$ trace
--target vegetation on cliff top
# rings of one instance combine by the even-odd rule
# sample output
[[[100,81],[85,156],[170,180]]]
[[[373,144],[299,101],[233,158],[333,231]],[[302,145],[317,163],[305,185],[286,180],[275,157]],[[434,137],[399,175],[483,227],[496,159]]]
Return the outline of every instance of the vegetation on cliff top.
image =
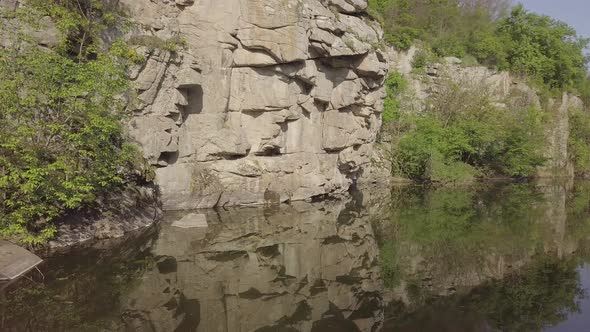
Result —
[[[478,63],[494,69],[505,70],[524,78],[537,89],[542,100],[566,91],[579,94],[587,105],[590,101],[590,84],[586,71],[587,58],[583,53],[589,41],[578,36],[575,30],[566,24],[544,16],[528,12],[520,5],[512,7],[510,0],[369,0],[369,12],[384,24],[386,40],[399,49],[406,49],[418,42],[421,49],[415,56],[413,61],[414,73],[423,73],[427,65],[444,56],[457,56],[467,62]],[[392,137],[393,149],[391,156],[394,172],[398,175],[419,180],[449,182],[466,181],[477,176],[532,176],[543,163],[544,132],[548,123],[548,116],[534,106],[508,105],[508,109],[498,106],[485,91],[485,87],[460,87],[452,82],[443,82],[443,93],[433,94],[425,110],[415,111],[399,108],[403,98],[416,98],[404,95],[405,83],[399,73],[391,73],[386,85],[388,91],[383,117],[385,131]],[[578,172],[584,172],[590,169],[590,122],[587,112],[571,110],[572,127],[569,144],[571,158]]]
[[[589,41],[578,36],[575,30],[566,24],[546,16],[528,12],[520,5],[511,8],[510,0],[369,0],[370,12],[382,20],[386,33],[386,39],[397,48],[407,49],[419,39],[438,56],[456,56],[461,58],[472,56],[481,64],[524,75],[552,89],[586,90],[586,58],[583,52]]]
[[[16,12],[4,13],[6,21],[12,17],[22,29],[17,33],[10,31],[7,35],[14,37],[0,51],[0,236],[16,238],[28,244],[41,243],[55,235],[56,229],[54,222],[64,215],[93,205],[102,194],[122,190],[126,182],[137,174],[141,159],[136,149],[126,141],[122,124],[123,113],[130,84],[127,73],[128,65],[141,59],[121,41],[116,41],[111,45],[102,44],[99,37],[106,29],[122,21],[115,9],[100,1],[55,1],[33,0]],[[52,49],[38,47],[35,40],[28,33],[43,16],[50,16],[57,25],[61,36],[58,46]]]

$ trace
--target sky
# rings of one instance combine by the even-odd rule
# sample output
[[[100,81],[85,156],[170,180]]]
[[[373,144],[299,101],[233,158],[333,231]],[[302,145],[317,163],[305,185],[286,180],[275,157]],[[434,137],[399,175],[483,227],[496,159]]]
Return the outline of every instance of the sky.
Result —
[[[590,0],[517,0],[514,2],[520,2],[529,10],[536,13],[547,15],[564,22],[575,28],[579,35],[586,37],[590,37],[590,21],[588,17],[590,14]]]

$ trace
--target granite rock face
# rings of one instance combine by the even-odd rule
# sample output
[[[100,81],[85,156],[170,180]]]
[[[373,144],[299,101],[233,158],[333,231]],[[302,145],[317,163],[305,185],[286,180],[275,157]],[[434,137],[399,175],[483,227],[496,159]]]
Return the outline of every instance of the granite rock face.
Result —
[[[57,46],[59,42],[59,30],[49,16],[44,16],[37,22],[35,26],[30,26],[21,22],[12,16],[5,17],[6,14],[16,10],[23,5],[22,0],[0,0],[0,19],[4,27],[0,33],[0,47],[6,47],[14,44],[20,37],[17,32],[23,32],[30,37],[32,41],[36,42],[39,47],[44,48],[51,48]]]
[[[574,177],[574,167],[570,157],[568,146],[570,131],[570,112],[574,109],[583,109],[584,105],[582,101],[579,97],[563,92],[561,99],[550,99],[547,107],[551,115],[549,123],[545,131],[546,140],[545,155],[548,160],[546,164],[539,169],[538,175],[541,177]]]
[[[368,2],[361,0],[213,0],[177,1],[122,0],[122,4],[139,27],[128,35],[130,41],[150,38],[170,46],[170,41],[177,41],[177,47],[139,47],[147,55],[147,62],[131,74],[138,88],[138,100],[132,108],[134,116],[129,125],[130,134],[142,149],[146,158],[157,167],[157,182],[161,189],[164,209],[187,209],[220,206],[274,203],[299,200],[327,194],[336,195],[346,192],[369,165],[372,147],[381,124],[380,116],[384,96],[383,81],[389,68],[385,56],[378,48],[383,32],[376,23],[369,20],[364,12]]]

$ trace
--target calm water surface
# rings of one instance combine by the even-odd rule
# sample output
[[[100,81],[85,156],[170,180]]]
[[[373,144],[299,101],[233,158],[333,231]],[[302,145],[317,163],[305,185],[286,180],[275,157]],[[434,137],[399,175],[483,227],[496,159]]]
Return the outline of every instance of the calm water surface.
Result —
[[[0,312],[0,331],[269,331],[418,331],[422,332],[469,331],[590,331],[590,183],[581,182],[574,184],[492,184],[453,188],[400,187],[388,192],[357,193],[350,200],[315,203],[296,203],[275,208],[267,207],[168,213],[159,225],[132,236],[48,259],[41,268],[44,278],[37,274],[6,287],[2,293]],[[180,229],[171,225],[174,221],[201,217],[196,214],[205,214],[209,227],[194,229]]]

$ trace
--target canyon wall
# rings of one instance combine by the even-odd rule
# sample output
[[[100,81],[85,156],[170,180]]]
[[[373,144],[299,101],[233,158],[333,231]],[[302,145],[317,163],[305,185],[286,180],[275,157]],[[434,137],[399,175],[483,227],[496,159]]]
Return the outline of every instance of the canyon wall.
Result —
[[[307,199],[312,197],[345,193],[370,164],[372,148],[381,124],[380,114],[385,93],[382,84],[388,69],[386,57],[379,49],[383,33],[379,25],[369,19],[364,11],[367,5],[366,0],[121,0],[135,25],[125,36],[131,44],[136,43],[147,58],[145,64],[131,73],[138,89],[138,98],[132,107],[133,117],[129,124],[130,133],[156,171],[156,181],[161,190],[164,209],[187,209],[220,206],[274,203]]]

